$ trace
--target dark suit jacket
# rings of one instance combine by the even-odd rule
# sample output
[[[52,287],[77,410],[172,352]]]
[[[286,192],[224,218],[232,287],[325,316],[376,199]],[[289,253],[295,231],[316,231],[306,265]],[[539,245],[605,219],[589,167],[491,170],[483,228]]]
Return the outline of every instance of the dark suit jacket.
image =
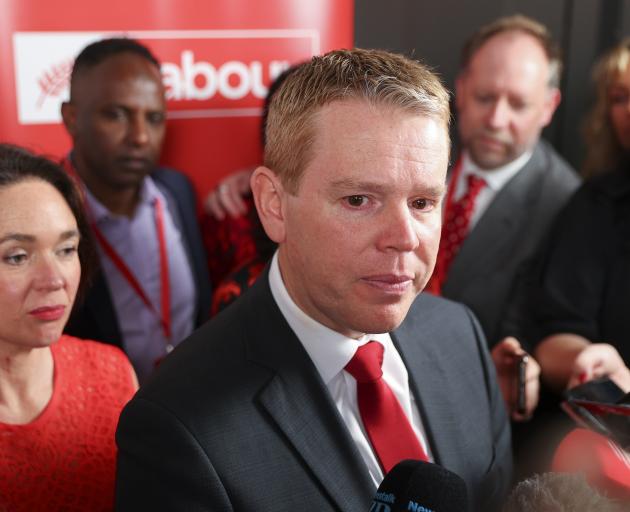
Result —
[[[197,219],[195,192],[188,178],[176,171],[160,167],[150,175],[165,197],[169,211],[186,244],[186,252],[191,266],[197,294],[196,315],[196,325],[200,325],[208,317],[211,301],[211,293],[206,254],[204,249]],[[111,296],[111,291],[103,273],[99,269],[83,300],[78,300],[64,332],[76,337],[100,341],[122,347],[122,336]]]
[[[375,490],[365,465],[313,363],[280,312],[271,294],[266,272],[246,294],[176,348],[123,411],[117,434],[119,449],[116,510],[249,511],[328,511],[367,512]],[[436,461],[464,478],[478,510],[493,511],[505,496],[511,475],[510,429],[480,328],[471,313],[464,307],[439,298],[420,295],[401,327],[391,334],[409,372],[411,390],[415,395]]]
[[[533,268],[533,261],[545,236],[558,212],[578,186],[580,181],[576,172],[542,139],[537,145],[529,162],[502,188],[464,241],[449,270],[447,278],[442,288],[442,296],[464,303],[471,308],[479,320],[491,347],[508,334],[526,340],[524,324],[527,320],[526,281],[531,278],[529,274]]]

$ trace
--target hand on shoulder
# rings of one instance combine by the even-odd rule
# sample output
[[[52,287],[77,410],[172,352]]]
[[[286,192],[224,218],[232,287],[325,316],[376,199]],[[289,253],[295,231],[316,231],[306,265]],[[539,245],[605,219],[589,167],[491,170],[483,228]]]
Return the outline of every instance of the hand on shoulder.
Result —
[[[223,220],[227,214],[234,219],[247,213],[247,206],[243,200],[243,197],[251,192],[250,178],[254,169],[250,168],[236,171],[222,179],[216,188],[208,194],[204,204],[205,211],[219,220]]]

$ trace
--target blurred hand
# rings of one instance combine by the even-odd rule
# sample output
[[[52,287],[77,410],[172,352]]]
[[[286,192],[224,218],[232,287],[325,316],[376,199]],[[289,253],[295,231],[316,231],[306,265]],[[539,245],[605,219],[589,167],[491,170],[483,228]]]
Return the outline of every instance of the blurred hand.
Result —
[[[513,337],[507,337],[492,348],[491,355],[496,368],[499,385],[508,411],[512,420],[517,421],[528,421],[538,404],[540,385],[540,367],[535,359],[529,354],[525,375],[525,413],[519,413],[517,409],[518,403],[518,362],[521,356],[526,354],[517,339]]]
[[[212,215],[218,220],[223,220],[227,214],[234,219],[247,213],[247,207],[242,198],[251,191],[250,182],[250,178],[254,168],[237,171],[225,177],[214,190],[210,192],[205,201],[204,206],[206,212]]]
[[[630,392],[630,370],[625,364],[618,352],[612,345],[601,343],[594,343],[583,349],[576,358],[574,362],[572,372],[568,382],[567,389],[597,378],[607,376],[626,392]]]

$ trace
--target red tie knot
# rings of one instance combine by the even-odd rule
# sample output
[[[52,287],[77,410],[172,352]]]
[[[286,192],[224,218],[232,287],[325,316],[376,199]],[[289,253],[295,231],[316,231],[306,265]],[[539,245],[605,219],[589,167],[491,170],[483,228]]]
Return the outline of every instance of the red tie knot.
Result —
[[[483,178],[473,174],[469,174],[467,177],[468,193],[472,198],[476,197],[481,190],[486,186],[486,182]]]
[[[382,368],[384,348],[382,344],[376,341],[370,341],[364,345],[359,347],[351,360],[344,368],[356,379],[358,383],[365,383],[377,381],[383,376]]]

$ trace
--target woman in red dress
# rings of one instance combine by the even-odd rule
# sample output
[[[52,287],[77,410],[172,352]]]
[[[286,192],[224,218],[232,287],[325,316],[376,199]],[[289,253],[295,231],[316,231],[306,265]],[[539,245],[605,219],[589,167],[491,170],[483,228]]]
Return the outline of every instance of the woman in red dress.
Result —
[[[88,225],[83,213],[80,195],[68,177],[56,164],[15,147],[0,144],[0,510],[16,511],[21,510],[111,510],[113,506],[116,452],[114,434],[120,411],[138,386],[131,365],[121,351],[115,347],[62,335],[78,290],[87,283],[91,250]]]

